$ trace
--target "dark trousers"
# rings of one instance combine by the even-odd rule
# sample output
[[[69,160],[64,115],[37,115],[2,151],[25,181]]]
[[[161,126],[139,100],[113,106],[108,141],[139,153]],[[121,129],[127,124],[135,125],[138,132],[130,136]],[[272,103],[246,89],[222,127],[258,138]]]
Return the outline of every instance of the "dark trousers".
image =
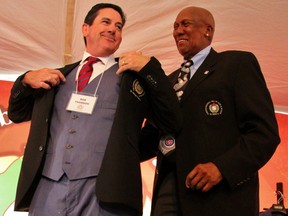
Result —
[[[154,206],[152,207],[151,216],[178,216],[180,215],[179,210],[179,204],[177,196],[177,191],[176,178],[175,171],[172,171],[167,174],[166,174],[164,178],[161,182],[161,184],[158,191],[154,195],[153,200],[154,198]]]

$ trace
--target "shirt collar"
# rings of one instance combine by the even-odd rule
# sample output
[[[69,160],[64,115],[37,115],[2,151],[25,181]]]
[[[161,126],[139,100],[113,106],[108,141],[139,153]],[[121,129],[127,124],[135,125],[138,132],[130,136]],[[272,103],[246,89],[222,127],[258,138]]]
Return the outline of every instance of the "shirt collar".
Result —
[[[191,58],[193,62],[193,66],[192,67],[197,70],[203,62],[209,53],[210,53],[211,47],[210,45],[208,46],[207,47],[203,49]]]
[[[100,59],[102,63],[103,64],[107,66],[108,66],[108,62],[109,64],[113,64],[117,63],[115,61],[114,55],[111,55],[106,57],[102,57],[92,56],[99,59]],[[85,50],[81,61],[80,64],[83,64],[88,57],[93,55],[91,55],[91,54],[86,51]]]

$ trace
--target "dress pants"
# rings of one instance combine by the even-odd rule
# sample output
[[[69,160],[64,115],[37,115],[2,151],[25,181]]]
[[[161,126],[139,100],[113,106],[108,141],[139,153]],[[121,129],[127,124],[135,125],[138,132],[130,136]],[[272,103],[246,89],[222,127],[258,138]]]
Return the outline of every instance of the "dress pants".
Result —
[[[168,173],[162,181],[160,187],[158,191],[154,196],[156,196],[152,198],[155,199],[155,203],[153,208],[152,211],[151,216],[179,216],[179,204],[177,196],[177,191],[176,178],[175,171],[172,171]]]
[[[43,176],[42,177],[34,195],[29,209],[29,216],[136,216],[137,214],[133,210],[126,208],[122,206],[106,205],[102,205],[97,198],[95,192],[95,188],[97,177],[93,177],[85,178],[77,180],[69,180],[65,174],[64,174],[59,181],[55,181]]]

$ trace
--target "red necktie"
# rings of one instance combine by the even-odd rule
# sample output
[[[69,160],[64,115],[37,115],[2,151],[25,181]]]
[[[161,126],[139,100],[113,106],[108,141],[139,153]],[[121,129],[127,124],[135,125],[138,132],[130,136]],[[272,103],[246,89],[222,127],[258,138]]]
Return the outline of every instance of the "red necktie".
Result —
[[[79,73],[78,78],[78,90],[79,92],[83,90],[87,85],[92,74],[93,70],[93,64],[97,62],[98,60],[98,58],[95,58],[90,56],[90,57],[87,58],[87,62],[83,65]]]

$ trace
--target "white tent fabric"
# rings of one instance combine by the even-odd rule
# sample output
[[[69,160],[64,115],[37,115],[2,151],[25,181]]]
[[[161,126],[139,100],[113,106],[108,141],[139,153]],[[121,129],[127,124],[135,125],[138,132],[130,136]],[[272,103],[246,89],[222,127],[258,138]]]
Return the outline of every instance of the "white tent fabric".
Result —
[[[178,68],[182,60],[177,51],[172,35],[173,23],[178,12],[184,7],[191,5],[204,7],[211,11],[216,21],[216,31],[212,45],[218,52],[229,49],[245,50],[253,52],[259,60],[265,78],[273,99],[277,111],[288,112],[288,77],[286,71],[288,67],[287,59],[288,55],[287,22],[288,0],[218,0],[214,1],[206,0],[196,0],[192,1],[184,0],[116,0],[114,1],[104,1],[117,4],[122,7],[126,14],[128,19],[123,31],[123,41],[117,54],[125,51],[136,50],[141,50],[144,54],[156,56],[160,61],[167,74]],[[95,4],[102,1],[96,0],[22,0],[0,0],[0,46],[0,80],[14,80],[15,77],[29,69],[34,69],[44,67],[59,67],[64,65],[64,56],[73,62],[80,59],[85,48],[81,31],[82,24],[87,11]],[[73,21],[68,19],[71,23],[72,29],[67,31],[66,17],[72,7],[70,16]],[[249,96],[249,93],[242,92]]]

